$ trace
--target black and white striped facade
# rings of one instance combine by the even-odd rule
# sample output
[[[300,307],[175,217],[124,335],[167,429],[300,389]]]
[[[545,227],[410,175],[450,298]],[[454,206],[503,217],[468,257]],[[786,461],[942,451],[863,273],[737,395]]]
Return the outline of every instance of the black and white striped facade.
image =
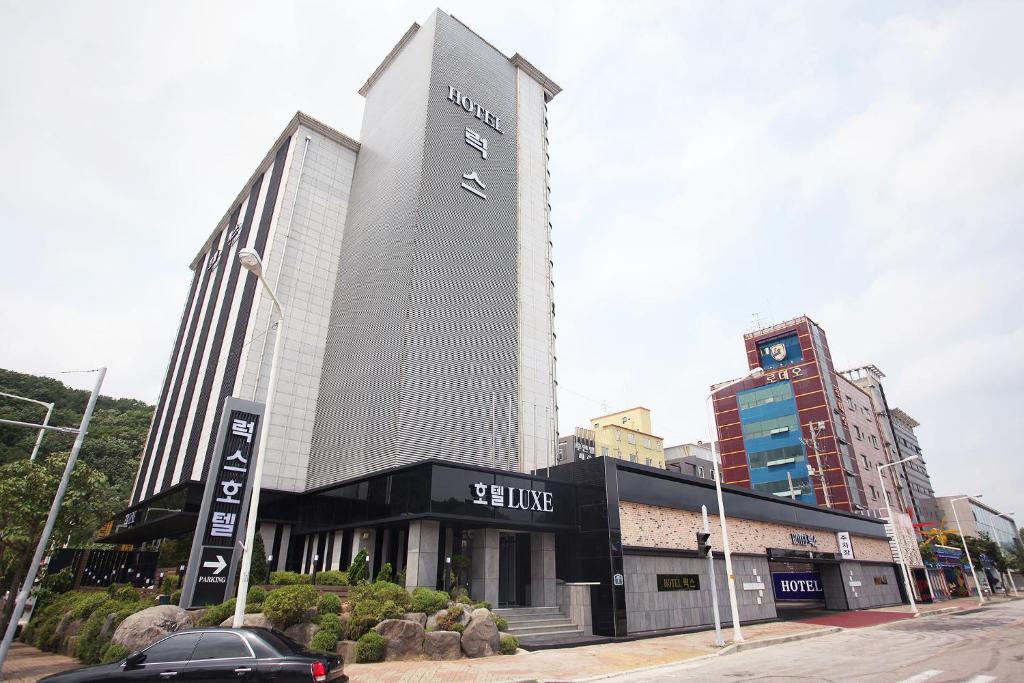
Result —
[[[223,399],[228,396],[264,401],[274,338],[270,300],[238,264],[237,249],[247,245],[262,254],[266,278],[277,291],[288,317],[268,442],[263,444],[264,488],[298,493],[429,458],[527,472],[554,464],[557,450],[551,237],[547,160],[547,103],[560,89],[518,55],[507,57],[458,21],[438,10],[421,26],[413,25],[360,92],[367,97],[360,143],[304,115],[296,114],[192,262],[193,278],[137,478],[133,506],[181,482],[204,480]],[[481,116],[449,98],[451,86],[501,117],[500,132]],[[485,187],[486,200],[463,189],[464,175],[474,170]],[[488,139],[487,159],[466,142],[468,128]]]

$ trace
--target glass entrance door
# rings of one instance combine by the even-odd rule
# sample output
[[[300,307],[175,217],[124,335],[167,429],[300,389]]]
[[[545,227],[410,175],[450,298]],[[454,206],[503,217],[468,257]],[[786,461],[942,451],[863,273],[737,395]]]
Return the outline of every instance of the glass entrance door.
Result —
[[[500,533],[499,538],[499,606],[513,606],[518,604],[517,597],[517,572],[516,535],[511,533]]]

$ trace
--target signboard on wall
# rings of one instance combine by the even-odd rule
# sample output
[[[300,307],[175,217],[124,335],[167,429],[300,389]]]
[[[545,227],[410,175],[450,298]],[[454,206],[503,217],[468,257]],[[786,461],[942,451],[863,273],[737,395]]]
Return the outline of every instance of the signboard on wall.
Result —
[[[852,543],[849,532],[837,532],[837,537],[839,553],[843,559],[855,559]]]
[[[772,581],[776,600],[824,600],[824,594],[819,573],[815,571],[809,572],[780,572],[772,573]]]
[[[207,479],[190,555],[180,603],[182,607],[202,607],[223,602],[234,585],[239,543],[243,538],[252,485],[250,473],[254,467],[264,406],[260,403],[229,397],[225,400],[215,444],[214,457]]]
[[[699,576],[696,574],[673,574],[669,575],[663,574],[657,574],[657,589],[659,592],[666,591],[691,590],[700,590]]]

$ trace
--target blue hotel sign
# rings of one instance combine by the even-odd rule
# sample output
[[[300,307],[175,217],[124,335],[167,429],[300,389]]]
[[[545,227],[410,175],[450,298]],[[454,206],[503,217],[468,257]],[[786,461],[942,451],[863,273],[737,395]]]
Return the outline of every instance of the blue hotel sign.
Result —
[[[776,600],[824,600],[824,595],[819,572],[779,572],[771,574]]]

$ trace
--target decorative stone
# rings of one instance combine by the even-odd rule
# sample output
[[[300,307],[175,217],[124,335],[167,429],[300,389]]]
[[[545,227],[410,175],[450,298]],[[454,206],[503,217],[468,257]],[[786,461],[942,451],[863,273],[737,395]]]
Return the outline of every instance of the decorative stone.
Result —
[[[75,657],[76,647],[77,649],[78,636],[70,636],[65,639],[61,653],[68,657]]]
[[[390,661],[416,658],[424,654],[424,644],[425,632],[423,627],[418,622],[396,619],[385,619],[373,629],[386,639],[385,660]]]
[[[192,628],[192,622],[185,610],[177,606],[163,605],[148,608],[129,616],[117,627],[112,637],[112,643],[126,647],[131,653],[143,649],[170,633]]]
[[[336,653],[340,655],[345,665],[351,664],[356,662],[356,641],[350,640],[342,640],[337,643]]]
[[[321,629],[318,625],[308,622],[303,622],[289,627],[284,631],[285,635],[305,647],[309,647],[316,632]]]
[[[460,640],[461,642],[460,634],[454,631],[434,631],[425,633],[424,646],[424,651],[427,657],[433,660],[455,660],[460,659],[462,654]]]
[[[112,634],[114,630],[114,620],[116,616],[116,613],[109,613],[106,617],[100,631],[100,638],[109,638]]]
[[[209,611],[209,608],[202,608],[198,609],[192,609],[187,611],[188,615],[194,626],[197,626]]]
[[[243,626],[259,627],[268,629],[273,628],[271,621],[262,613],[245,613],[243,619]],[[220,623],[220,627],[231,627],[234,619],[232,615]]]
[[[406,613],[402,616],[404,620],[413,621],[419,624],[425,628],[427,623],[427,615],[424,613]]]
[[[491,612],[483,607],[473,611],[461,638],[461,648],[467,656],[476,658],[494,655],[500,651],[500,642],[497,627],[491,618]]]

